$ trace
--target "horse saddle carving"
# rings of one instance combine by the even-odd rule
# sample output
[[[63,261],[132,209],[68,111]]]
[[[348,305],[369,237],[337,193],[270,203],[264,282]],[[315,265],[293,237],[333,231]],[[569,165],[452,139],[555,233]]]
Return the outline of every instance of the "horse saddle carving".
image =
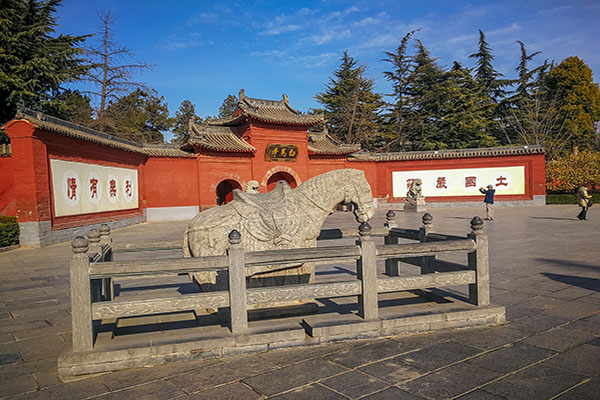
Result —
[[[241,217],[241,226],[244,231],[259,241],[271,243],[272,249],[281,249],[297,247],[294,243],[294,239],[300,227],[298,207],[292,190],[287,182],[279,181],[271,192],[264,194],[258,194],[246,193],[239,190],[234,191],[231,205]]]

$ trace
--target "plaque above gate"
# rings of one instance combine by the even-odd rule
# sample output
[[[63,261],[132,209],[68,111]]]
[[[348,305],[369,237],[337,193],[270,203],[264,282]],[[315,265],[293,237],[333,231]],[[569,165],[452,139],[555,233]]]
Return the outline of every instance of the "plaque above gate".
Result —
[[[268,144],[265,155],[265,161],[296,161],[298,154],[298,146],[294,145]]]

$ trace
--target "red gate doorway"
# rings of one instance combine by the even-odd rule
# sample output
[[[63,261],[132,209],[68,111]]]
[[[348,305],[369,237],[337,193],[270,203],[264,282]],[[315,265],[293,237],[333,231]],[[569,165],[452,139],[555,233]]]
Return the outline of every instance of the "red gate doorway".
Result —
[[[216,190],[217,201],[217,205],[223,205],[229,203],[232,199],[233,190],[237,189],[241,189],[241,185],[234,180],[227,179],[219,183]]]
[[[272,191],[275,186],[276,183],[281,180],[285,181],[289,184],[291,188],[295,188],[297,187],[297,183],[293,176],[290,174],[286,172],[281,171],[274,174],[268,179],[267,184],[267,191]]]

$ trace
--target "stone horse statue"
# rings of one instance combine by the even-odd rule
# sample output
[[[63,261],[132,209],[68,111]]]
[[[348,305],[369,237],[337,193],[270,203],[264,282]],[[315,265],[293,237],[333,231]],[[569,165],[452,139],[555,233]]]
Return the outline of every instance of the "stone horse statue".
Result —
[[[374,207],[371,190],[363,171],[352,169],[343,169],[325,173],[310,179],[292,190],[286,181],[279,181],[271,192],[263,194],[257,193],[245,193],[239,190],[233,191],[233,200],[226,205],[212,208],[200,213],[192,219],[184,234],[183,253],[185,257],[224,255],[229,245],[227,236],[234,228],[241,233],[243,248],[247,251],[255,251],[315,247],[322,225],[338,203],[351,203],[355,205],[354,213],[358,222],[366,222],[374,215]],[[314,274],[314,265],[303,264],[266,266],[248,268],[248,287],[305,283],[312,281]],[[204,291],[225,290],[227,286],[226,270],[220,273],[210,272],[194,273],[193,278]]]

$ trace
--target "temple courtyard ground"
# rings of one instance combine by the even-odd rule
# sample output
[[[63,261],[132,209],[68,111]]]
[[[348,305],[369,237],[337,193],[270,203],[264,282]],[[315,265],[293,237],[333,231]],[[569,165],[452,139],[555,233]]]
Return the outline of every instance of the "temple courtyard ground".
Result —
[[[425,334],[405,335],[233,356],[115,372],[62,384],[57,378],[57,356],[70,347],[71,326],[68,263],[71,255],[70,243],[63,243],[40,249],[19,249],[0,253],[0,398],[37,399],[324,399],[556,399],[600,399],[600,210],[590,209],[589,222],[575,219],[579,209],[573,205],[519,208],[497,208],[496,220],[484,223],[489,236],[492,303],[506,306],[507,322],[499,326],[446,330]],[[180,239],[186,224],[179,222],[145,223],[116,230],[111,234],[116,244]],[[436,233],[468,234],[470,218],[484,213],[482,208],[430,208]],[[350,213],[334,213],[323,228],[347,228],[357,226]],[[400,228],[419,228],[421,215],[398,212],[396,219]],[[372,226],[382,226],[386,210],[379,210],[372,222]],[[145,254],[117,253],[115,259],[131,259]]]

